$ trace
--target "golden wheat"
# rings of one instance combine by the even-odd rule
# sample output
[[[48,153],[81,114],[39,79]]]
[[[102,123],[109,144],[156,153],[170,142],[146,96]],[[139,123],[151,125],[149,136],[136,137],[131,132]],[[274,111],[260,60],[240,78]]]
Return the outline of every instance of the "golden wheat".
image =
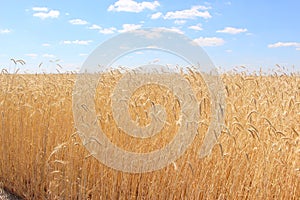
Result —
[[[206,87],[199,74],[191,73],[184,75],[193,88],[200,105],[201,122],[198,129],[198,134],[189,149],[175,162],[161,170],[147,173],[137,174],[124,173],[107,167],[96,160],[84,147],[74,127],[72,108],[72,92],[76,76],[72,74],[41,75],[17,75],[1,73],[0,79],[0,180],[5,188],[27,199],[299,199],[300,191],[300,77],[296,75],[276,75],[270,76],[238,74],[226,74],[222,76],[226,91],[226,114],[224,130],[210,156],[199,160],[198,153],[210,120],[210,102]],[[149,139],[139,139],[130,137],[118,129],[112,117],[110,94],[123,73],[113,72],[100,75],[102,79],[98,86],[95,101],[99,124],[112,142],[121,148],[136,152],[147,152],[163,147],[173,138],[180,124],[178,120],[180,104],[167,89],[156,85],[148,85],[138,89],[131,98],[130,116],[142,126],[148,124],[150,119],[146,112],[154,102],[163,105],[168,112],[166,124],[161,133]]]

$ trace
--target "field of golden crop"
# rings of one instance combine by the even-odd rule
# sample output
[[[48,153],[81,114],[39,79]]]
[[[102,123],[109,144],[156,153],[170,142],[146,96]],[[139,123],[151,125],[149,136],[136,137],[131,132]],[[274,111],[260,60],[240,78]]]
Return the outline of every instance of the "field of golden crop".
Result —
[[[300,199],[300,75],[246,75],[241,73],[221,75],[225,86],[226,102],[225,127],[210,156],[200,159],[198,153],[210,120],[210,105],[209,96],[201,78],[198,74],[188,74],[184,77],[190,82],[200,103],[201,121],[196,138],[188,150],[177,161],[158,171],[136,174],[120,172],[107,167],[96,160],[84,147],[75,129],[72,108],[72,91],[76,77],[72,74],[40,75],[26,75],[0,74],[0,182],[6,189],[27,199]],[[99,124],[109,139],[118,146],[129,151],[140,152],[148,152],[163,147],[173,138],[180,124],[176,123],[178,119],[180,104],[167,88],[149,85],[138,89],[131,98],[130,111],[131,117],[142,126],[147,125],[151,120],[145,111],[154,103],[163,105],[167,112],[167,123],[160,133],[148,139],[139,139],[128,136],[117,128],[112,116],[110,96],[112,90],[123,74],[116,72],[101,75],[103,81],[98,85],[95,101]],[[144,101],[150,99],[149,103]]]

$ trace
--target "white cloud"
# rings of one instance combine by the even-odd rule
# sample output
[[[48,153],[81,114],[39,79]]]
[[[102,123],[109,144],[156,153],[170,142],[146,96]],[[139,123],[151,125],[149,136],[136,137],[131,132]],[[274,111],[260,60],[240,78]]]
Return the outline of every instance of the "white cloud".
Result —
[[[203,10],[207,10],[211,9],[211,7],[208,3],[207,6],[199,5],[194,6],[190,7],[193,9],[197,9],[198,11],[198,9]]]
[[[182,25],[186,23],[186,20],[175,20],[174,23],[178,25]]]
[[[299,47],[295,49],[298,51],[300,51],[300,47]]]
[[[300,50],[300,43],[296,42],[276,42],[278,43],[270,44],[268,46],[269,48],[273,48],[284,47],[296,47],[296,50]]]
[[[72,44],[72,41],[66,40],[61,43],[65,44]]]
[[[11,33],[11,30],[7,29],[0,29],[0,34],[6,34]]]
[[[160,38],[161,36],[161,30],[158,26],[158,29],[154,29],[156,30],[152,32],[148,32],[142,29],[138,30],[135,31],[136,34],[141,35],[144,37],[151,39],[156,38]],[[127,49],[129,48],[127,47],[123,47]]]
[[[55,55],[51,54],[43,54],[42,57],[47,58],[55,58]]]
[[[160,12],[156,12],[158,13],[155,13],[151,15],[151,19],[157,19],[161,17],[162,15],[162,13]]]
[[[89,29],[94,30],[100,30],[103,28],[98,25],[94,24],[92,26],[88,27]]]
[[[51,46],[51,45],[47,43],[43,43],[42,46],[47,47]]]
[[[52,18],[58,18],[60,14],[61,13],[57,10],[51,10],[48,12],[37,12],[32,15],[35,17],[37,17],[41,19]]]
[[[225,49],[225,52],[230,53],[232,53],[232,50],[231,49],[227,49],[226,51]]]
[[[33,12],[34,11],[41,12],[48,12],[48,8],[46,7],[32,7]]]
[[[178,28],[174,27],[169,28],[163,27],[159,27],[159,29],[168,31],[172,31],[180,34],[184,34],[184,32]]]
[[[199,23],[199,24],[187,27],[190,29],[194,30],[199,31],[203,30],[202,26],[203,25]]]
[[[109,27],[111,28],[104,28],[100,30],[99,29],[99,33],[106,34],[112,34],[116,32],[114,31],[118,30],[114,27]]]
[[[88,22],[84,20],[80,19],[71,19],[73,20],[69,20],[69,24],[70,23],[74,25],[84,25],[88,24]]]
[[[249,31],[245,28],[237,28],[231,27],[227,27],[222,30],[218,30],[215,32],[220,33],[224,33],[233,34],[237,34]]]
[[[122,32],[120,33],[130,31],[138,29],[142,27],[142,25],[136,24],[124,24],[122,25],[123,29],[118,31],[118,32]]]
[[[35,58],[39,55],[34,53],[28,53],[30,54],[26,54],[24,55],[32,58]]]
[[[164,17],[166,19],[194,19],[198,17],[201,17],[205,19],[211,18],[211,16],[209,12],[207,10],[211,8],[204,6],[194,6],[190,9],[183,10],[171,12],[167,12]],[[198,11],[201,10],[203,11]]]
[[[160,5],[158,1],[149,2],[145,1],[141,2],[137,2],[133,0],[118,0],[118,1],[114,3],[115,4],[109,6],[107,10],[110,11],[114,11],[121,12],[119,11],[129,12],[133,12],[137,13],[141,12],[145,9],[155,10]]]
[[[160,62],[160,59],[158,58],[156,58],[151,61],[149,62],[152,63],[154,63],[152,64]]]
[[[84,57],[90,55],[85,53],[80,53],[79,56]]]
[[[193,40],[193,41],[197,43],[198,45],[203,46],[220,46],[224,44],[225,42],[222,38],[212,37],[200,37]]]
[[[66,40],[61,43],[66,44],[71,44],[84,45],[88,45],[93,41],[91,40],[77,40],[69,41],[71,40]]]

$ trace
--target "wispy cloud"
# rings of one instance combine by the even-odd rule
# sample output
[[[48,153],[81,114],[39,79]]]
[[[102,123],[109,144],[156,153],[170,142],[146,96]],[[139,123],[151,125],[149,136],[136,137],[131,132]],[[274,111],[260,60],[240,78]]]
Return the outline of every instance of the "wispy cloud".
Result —
[[[118,0],[118,1],[114,3],[115,4],[109,6],[107,10],[110,11],[114,11],[118,12],[122,11],[125,12],[133,12],[137,13],[141,12],[146,9],[155,10],[161,4],[157,1],[149,2],[150,1],[137,2],[133,0]]]
[[[108,28],[104,28],[100,30],[99,29],[99,33],[106,34],[112,34],[116,32],[114,31],[118,30],[114,27],[110,27]]]
[[[157,19],[161,17],[162,15],[162,13],[160,12],[156,12],[158,13],[155,13],[151,15],[151,19]]]
[[[159,29],[168,31],[172,31],[180,34],[184,34],[184,30],[183,32],[181,29],[174,27],[169,28],[163,27],[159,27]]]
[[[174,23],[178,25],[182,25],[186,23],[188,21],[184,20],[175,20]]]
[[[222,38],[214,37],[200,37],[193,40],[193,41],[199,45],[202,46],[220,46],[224,44],[225,42]]]
[[[221,30],[218,30],[215,32],[220,33],[235,34],[237,34],[249,31],[245,28],[239,28],[229,27],[225,27],[225,28]]]
[[[192,9],[181,10],[169,12],[166,13],[164,17],[166,19],[194,19],[200,17],[206,19],[211,18],[211,16],[209,12],[206,10],[210,9],[210,7],[202,6],[194,6],[190,8]]]
[[[13,32],[9,29],[0,29],[0,34],[7,34]]]
[[[69,20],[69,24],[70,23],[74,25],[84,25],[88,24],[88,22],[84,20],[80,19],[71,19],[73,20]]]
[[[142,27],[142,25],[138,24],[124,24],[122,25],[123,29],[118,31],[119,33],[120,31],[120,33],[134,30],[138,29]]]
[[[91,40],[72,40],[74,41],[68,40],[66,40],[61,43],[65,44],[69,44],[84,45],[88,45],[93,41]]]
[[[203,30],[202,26],[203,25],[199,23],[199,24],[187,27],[190,29],[194,30],[199,31]]]
[[[80,53],[79,56],[84,57],[88,56],[90,54],[84,53]]]
[[[88,27],[88,29],[95,30],[100,30],[103,28],[101,26],[94,24],[92,26]]]
[[[47,47],[52,46],[48,43],[43,43],[42,46]]]
[[[48,12],[48,8],[46,7],[32,7],[33,12],[34,11],[41,12]]]
[[[267,45],[269,46],[267,47],[272,48],[287,47],[294,47],[297,49],[295,50],[300,50],[300,43],[298,42],[278,42],[276,43]]]
[[[38,54],[32,53],[27,53],[29,54],[25,54],[25,56],[33,58],[35,58],[39,55]]]
[[[43,54],[42,57],[47,58],[55,58],[56,56],[52,54]]]
[[[52,18],[58,18],[60,14],[61,13],[57,10],[50,10],[46,7],[33,7],[32,9],[35,13],[32,15],[35,17],[37,17],[41,19]]]
[[[116,32],[118,30],[114,27],[104,28],[98,25],[94,24],[88,27],[88,29],[94,30],[98,30],[99,33],[104,34],[112,34]]]

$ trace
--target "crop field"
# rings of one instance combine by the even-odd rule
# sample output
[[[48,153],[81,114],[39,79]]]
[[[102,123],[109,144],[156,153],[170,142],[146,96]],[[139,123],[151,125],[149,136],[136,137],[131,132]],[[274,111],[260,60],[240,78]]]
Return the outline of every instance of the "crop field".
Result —
[[[200,74],[190,72],[182,75],[191,85],[199,103],[200,116],[197,136],[184,154],[177,160],[161,170],[144,173],[127,173],[109,168],[97,160],[85,149],[75,127],[72,106],[72,93],[76,78],[76,74],[7,74],[3,72],[0,77],[0,185],[25,199],[296,199],[300,198],[300,74],[249,75],[244,73],[223,74],[221,78],[225,87],[226,103],[225,126],[211,154],[204,158],[199,158],[199,151],[209,125],[211,109],[209,94]],[[181,105],[167,88],[152,84],[144,86],[136,90],[130,100],[129,111],[132,119],[144,127],[152,121],[147,112],[152,104],[161,104],[167,111],[167,122],[160,133],[152,137],[144,139],[134,138],[119,130],[112,116],[110,95],[123,74],[117,71],[101,74],[101,80],[98,85],[95,97],[95,105],[98,118],[98,124],[112,143],[119,147],[128,151],[143,153],[162,148],[173,138],[180,126],[178,120]]]

